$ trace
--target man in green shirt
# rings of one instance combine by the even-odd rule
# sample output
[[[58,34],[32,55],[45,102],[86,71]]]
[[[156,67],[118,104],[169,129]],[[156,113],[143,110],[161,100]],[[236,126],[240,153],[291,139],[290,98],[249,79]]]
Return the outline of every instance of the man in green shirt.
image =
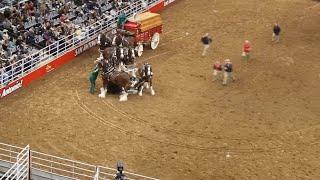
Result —
[[[90,74],[89,78],[90,84],[90,93],[93,94],[94,94],[95,91],[96,81],[97,78],[99,73],[99,69],[96,65],[94,69]]]

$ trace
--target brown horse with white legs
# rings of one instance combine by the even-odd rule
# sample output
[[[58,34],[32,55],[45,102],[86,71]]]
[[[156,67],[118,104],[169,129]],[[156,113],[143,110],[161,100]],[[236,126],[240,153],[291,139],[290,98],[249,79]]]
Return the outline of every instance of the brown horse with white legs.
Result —
[[[121,93],[119,99],[121,101],[127,101],[127,97],[128,95],[127,91],[131,88],[132,83],[131,81],[131,77],[128,73],[121,71],[116,71],[115,67],[114,66],[115,63],[112,58],[108,59],[103,59],[99,61],[98,62],[98,66],[101,72],[102,79],[103,83],[103,87],[101,88],[101,92],[98,97],[105,98],[106,94],[108,90],[108,85],[112,84],[120,88],[121,89]],[[106,55],[105,50],[104,52],[104,56],[108,57],[111,55]]]
[[[153,74],[152,67],[149,63],[145,63],[138,69],[138,73],[141,80],[140,79],[139,95],[140,96],[142,96],[144,88],[145,86],[148,90],[150,87],[150,91],[151,95],[155,95],[155,92],[153,88]]]

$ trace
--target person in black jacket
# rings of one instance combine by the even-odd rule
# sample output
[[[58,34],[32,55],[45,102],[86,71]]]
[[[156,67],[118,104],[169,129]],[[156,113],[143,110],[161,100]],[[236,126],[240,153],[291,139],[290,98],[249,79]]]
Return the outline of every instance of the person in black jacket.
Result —
[[[122,161],[118,161],[117,164],[117,172],[115,178],[115,180],[125,180],[126,178],[124,177],[126,177],[124,173],[123,174],[124,166]]]
[[[280,27],[276,22],[273,28],[273,29],[272,41],[276,41],[274,42],[278,43],[280,39],[280,35],[281,29]]]
[[[235,80],[232,71],[233,73],[233,67],[231,62],[230,59],[226,59],[224,64],[223,67],[224,72],[223,73],[223,83],[221,84],[226,85],[227,85],[227,82],[230,77],[233,81]]]
[[[208,48],[209,49],[211,42],[212,44],[212,39],[210,38],[209,33],[206,33],[201,39],[202,44],[203,42],[204,48],[202,54],[202,56],[205,56],[207,52]]]

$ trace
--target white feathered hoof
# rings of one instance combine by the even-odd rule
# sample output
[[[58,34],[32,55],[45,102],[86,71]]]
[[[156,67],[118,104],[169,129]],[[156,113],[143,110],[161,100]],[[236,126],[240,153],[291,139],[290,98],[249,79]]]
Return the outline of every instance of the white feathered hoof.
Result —
[[[155,92],[152,88],[151,93],[151,95],[154,96],[155,94]]]
[[[138,94],[140,97],[143,95],[141,90]]]
[[[149,89],[150,88],[149,83],[146,83],[145,85],[146,89]]]
[[[155,92],[152,86],[150,88],[150,92],[153,97],[155,94]]]
[[[103,89],[105,88],[100,88],[101,93],[99,95],[100,98],[105,98],[106,96],[106,90]]]
[[[119,96],[119,100],[120,102],[124,102],[128,100],[128,96],[127,98],[128,94],[123,94]]]

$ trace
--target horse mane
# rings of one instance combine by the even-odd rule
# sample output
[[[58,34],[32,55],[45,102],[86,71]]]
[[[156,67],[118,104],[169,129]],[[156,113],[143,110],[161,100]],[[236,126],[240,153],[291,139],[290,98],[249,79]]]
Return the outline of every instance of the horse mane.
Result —
[[[106,35],[103,33],[102,33],[100,37],[100,41],[106,41],[107,39]]]
[[[123,38],[124,39],[122,35],[121,34],[117,34],[115,37],[115,42],[116,46],[120,46],[123,42]]]
[[[128,47],[129,49],[130,44],[127,38],[123,37],[122,42],[122,43],[124,47]]]
[[[102,54],[104,59],[110,59],[112,56],[115,48],[111,47],[107,48],[103,51],[103,53]]]

